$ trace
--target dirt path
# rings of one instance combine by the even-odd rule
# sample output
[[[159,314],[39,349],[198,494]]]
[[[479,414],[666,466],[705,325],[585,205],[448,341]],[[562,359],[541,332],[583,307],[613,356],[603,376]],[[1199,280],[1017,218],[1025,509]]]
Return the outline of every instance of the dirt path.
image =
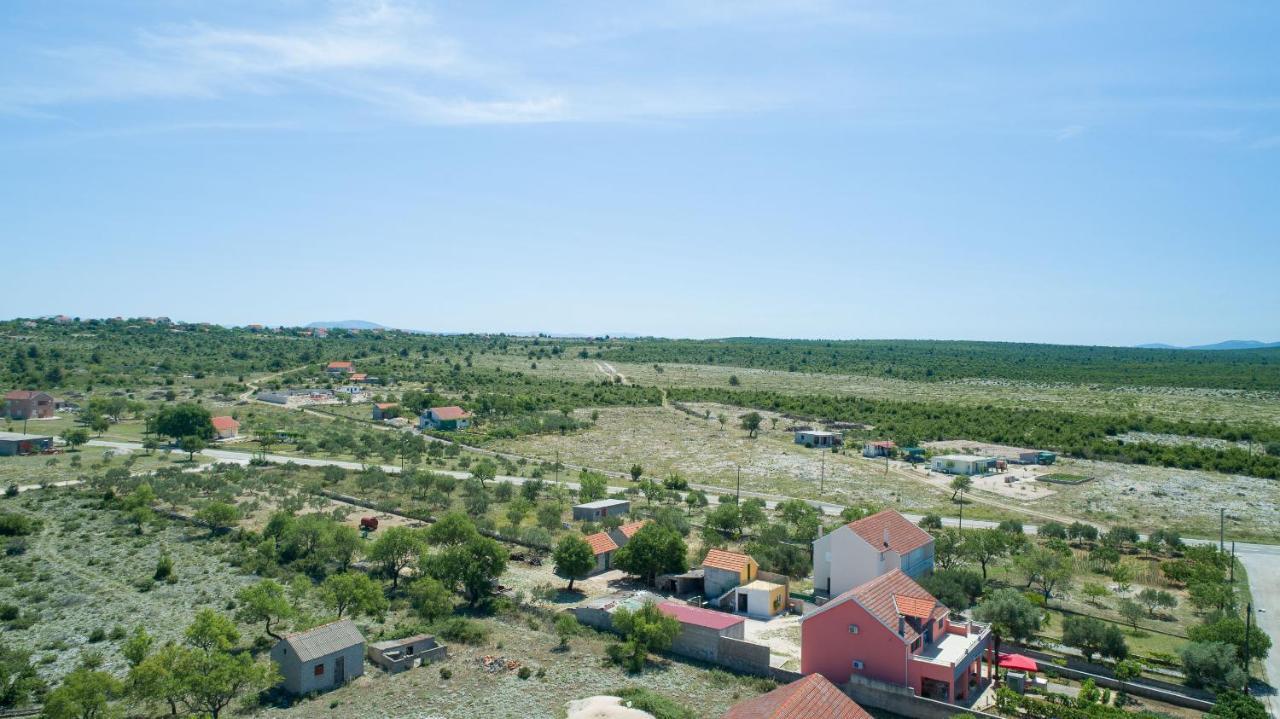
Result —
[[[300,369],[304,369],[307,365],[301,366],[269,374],[253,379],[246,380],[246,385],[249,389],[239,395],[238,400],[243,402],[258,401],[252,397],[259,389],[261,383],[265,381]]]
[[[608,362],[596,361],[595,364],[596,369],[604,374],[611,379],[617,379],[623,385],[629,384],[629,380],[612,365]]]

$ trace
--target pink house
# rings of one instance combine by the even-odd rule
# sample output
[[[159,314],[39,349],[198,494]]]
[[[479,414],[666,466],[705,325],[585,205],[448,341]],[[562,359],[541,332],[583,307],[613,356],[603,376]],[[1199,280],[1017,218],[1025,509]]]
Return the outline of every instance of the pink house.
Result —
[[[801,671],[805,674],[820,673],[836,685],[847,683],[852,675],[910,688],[918,695],[945,701],[962,701],[994,671],[990,627],[972,622],[952,621],[949,610],[902,571],[895,569],[836,597],[802,619]],[[988,666],[985,676],[981,670],[984,660]]]

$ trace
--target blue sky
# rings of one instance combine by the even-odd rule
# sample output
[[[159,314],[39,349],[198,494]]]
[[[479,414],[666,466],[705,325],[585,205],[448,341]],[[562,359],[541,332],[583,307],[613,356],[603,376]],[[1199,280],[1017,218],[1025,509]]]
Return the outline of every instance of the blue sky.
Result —
[[[1207,342],[1230,338],[1280,339],[1280,12],[1272,2],[839,3],[761,0],[673,3],[455,3],[154,0],[127,2],[9,2],[0,18],[0,241],[25,272],[7,271],[0,315],[162,315],[232,324],[358,319],[431,330],[607,332],[675,336],[930,337],[1110,344]]]

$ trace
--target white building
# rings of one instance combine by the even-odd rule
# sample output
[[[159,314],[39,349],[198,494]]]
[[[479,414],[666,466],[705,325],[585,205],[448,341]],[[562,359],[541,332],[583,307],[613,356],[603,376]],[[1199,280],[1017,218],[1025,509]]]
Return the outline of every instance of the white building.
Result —
[[[794,443],[811,448],[827,448],[839,446],[843,444],[843,435],[840,433],[822,430],[800,430],[795,432],[794,439]]]
[[[933,571],[934,561],[934,538],[894,510],[885,510],[835,529],[814,542],[814,564],[813,575],[815,591],[834,597],[898,568],[915,580]]]
[[[968,455],[940,455],[932,458],[931,469],[943,473],[969,476],[986,474],[994,470],[998,460],[993,457],[984,457]]]

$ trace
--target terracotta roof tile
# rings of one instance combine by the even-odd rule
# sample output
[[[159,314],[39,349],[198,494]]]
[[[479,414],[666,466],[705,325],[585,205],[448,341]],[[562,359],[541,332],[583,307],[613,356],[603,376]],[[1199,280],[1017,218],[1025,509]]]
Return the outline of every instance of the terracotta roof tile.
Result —
[[[622,535],[629,539],[632,537],[642,528],[653,521],[649,519],[644,519],[624,524],[618,527],[618,531],[622,533]]]
[[[895,606],[899,614],[923,619],[928,619],[932,617],[933,611],[937,603],[935,600],[903,595],[895,595],[894,600]]]
[[[717,549],[711,549],[702,563],[702,566],[743,573],[753,560],[749,555]]]
[[[745,622],[745,618],[722,612],[706,609],[676,602],[664,602],[657,605],[658,609],[664,614],[675,618],[682,623],[720,630]]]
[[[469,418],[471,414],[457,406],[447,406],[445,407],[437,407],[431,408],[431,413],[432,411],[438,420],[455,420]]]
[[[871,715],[820,674],[809,674],[801,679],[754,698],[738,703],[723,715],[722,719],[871,719]]]
[[[222,431],[232,429],[238,429],[240,423],[230,416],[220,416],[211,418],[211,422],[215,430]]]
[[[931,535],[892,509],[887,509],[846,525],[866,542],[879,549],[891,549],[899,554],[904,555],[927,544],[934,540]],[[885,545],[886,530],[888,534],[888,546]]]
[[[330,369],[353,369],[353,362],[349,361],[335,361],[328,363],[327,368]]]
[[[605,532],[599,532],[594,534],[586,536],[585,539],[592,549],[594,555],[599,555],[611,551],[617,550],[618,546],[610,536]]]
[[[931,608],[928,619],[936,619],[949,612],[946,606],[938,602],[931,594],[900,570],[895,569],[833,598],[817,610],[806,615],[802,621],[840,605],[847,601],[854,601],[884,625],[896,634],[898,630],[900,616],[919,616],[902,610],[909,605],[911,610],[919,611],[926,602]],[[909,623],[904,626],[903,640],[909,644],[920,635]]]

